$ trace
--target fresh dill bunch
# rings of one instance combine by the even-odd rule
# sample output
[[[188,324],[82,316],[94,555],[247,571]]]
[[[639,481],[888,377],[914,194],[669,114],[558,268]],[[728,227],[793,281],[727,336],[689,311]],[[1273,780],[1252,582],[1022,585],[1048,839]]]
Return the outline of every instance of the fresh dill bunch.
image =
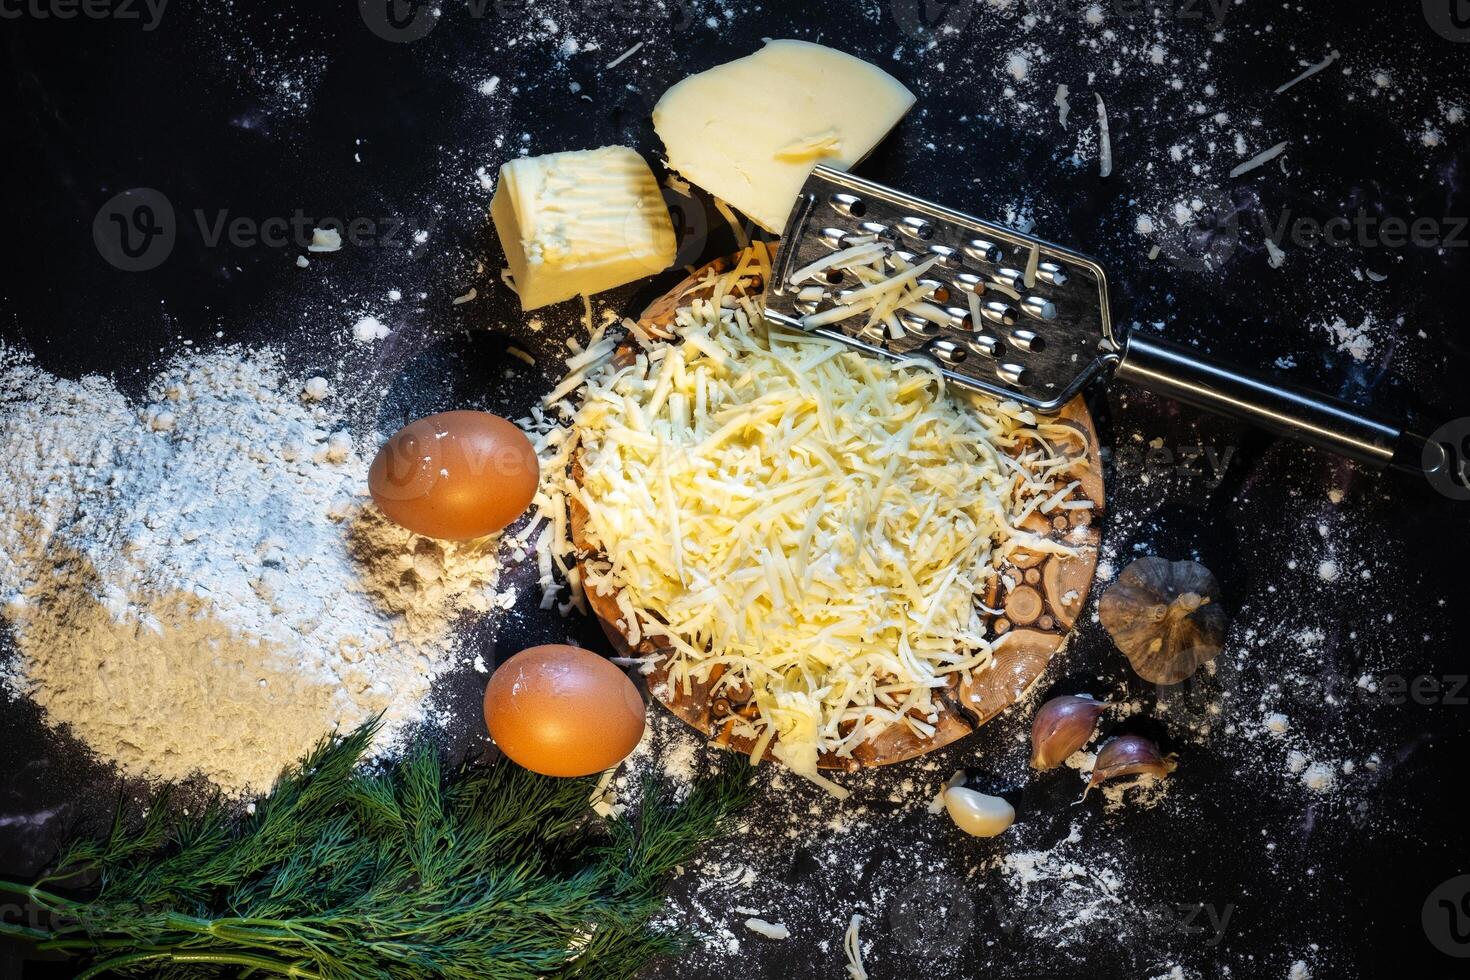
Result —
[[[340,739],[326,740],[299,766],[286,773],[251,815],[231,814],[219,801],[188,815],[159,795],[141,816],[121,804],[107,834],[65,847],[52,872],[31,885],[0,881],[0,891],[21,895],[50,914],[48,930],[0,923],[0,933],[28,938],[40,949],[65,951],[85,960],[81,980],[106,973],[168,977],[280,976],[313,980],[362,980],[441,977],[465,980],[629,977],[654,956],[677,951],[686,939],[649,929],[675,868],[724,831],[752,793],[749,766],[733,755],[676,805],[649,778],[637,816],[601,822],[589,815],[593,780],[541,777],[512,763],[445,765],[436,746],[423,746],[379,771],[360,765],[377,729],[371,722]],[[66,897],[57,892],[83,876],[96,880],[90,897]]]

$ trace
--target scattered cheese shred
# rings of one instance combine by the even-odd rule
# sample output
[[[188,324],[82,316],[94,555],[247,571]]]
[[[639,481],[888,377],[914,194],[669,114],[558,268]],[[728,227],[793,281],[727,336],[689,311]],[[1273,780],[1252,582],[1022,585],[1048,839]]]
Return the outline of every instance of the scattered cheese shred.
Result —
[[[1229,174],[1229,178],[1235,178],[1260,167],[1279,156],[1287,147],[1289,141],[1282,141],[1233,168]]]
[[[1113,163],[1109,121],[1105,104],[1102,97],[1099,93],[1094,93],[1097,105],[1099,130],[1099,176],[1105,178],[1111,175]]]
[[[759,917],[752,917],[745,920],[745,926],[753,932],[772,940],[784,940],[790,937],[789,928],[783,923],[771,923]]]
[[[732,230],[738,248],[743,249],[749,244],[749,237],[728,203],[717,197],[712,199],[716,209]]]
[[[859,914],[853,914],[843,939],[843,947],[847,962],[846,970],[851,980],[868,980],[868,975],[863,963],[859,935],[859,930],[864,918]]]
[[[1280,95],[1295,85],[1314,75],[1328,67],[1340,57],[1340,52],[1334,48],[1321,62],[1314,64],[1299,74],[1276,88],[1273,94]]]
[[[604,66],[606,71],[616,67],[624,61],[635,54],[644,47],[645,41],[638,41]]]

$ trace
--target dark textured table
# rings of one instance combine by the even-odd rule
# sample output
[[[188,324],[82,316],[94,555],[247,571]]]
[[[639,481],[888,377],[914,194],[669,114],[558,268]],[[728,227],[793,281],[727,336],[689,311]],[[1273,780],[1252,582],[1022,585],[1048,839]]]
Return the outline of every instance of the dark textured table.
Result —
[[[859,172],[1092,253],[1111,271],[1114,318],[1435,427],[1470,415],[1465,307],[1468,21],[1453,0],[1397,4],[873,0],[859,3],[444,2],[441,12],[346,3],[133,5],[0,4],[7,242],[0,280],[0,339],[27,347],[53,373],[105,373],[133,392],[180,342],[280,344],[301,368],[338,367],[378,396],[355,422],[363,432],[445,407],[482,407],[516,417],[553,382],[556,346],[578,328],[576,303],[546,312],[535,334],[496,275],[503,260],[488,219],[488,177],[508,157],[622,142],[658,158],[648,113],[666,86],[692,72],[752,51],[764,36],[820,40],[875,62],[915,89],[919,106]],[[681,878],[670,915],[706,940],[690,960],[653,969],[652,976],[842,976],[841,930],[859,912],[872,977],[1296,977],[1465,976],[1470,936],[1470,873],[1457,791],[1470,742],[1463,631],[1470,510],[1447,489],[1372,473],[1141,393],[1094,389],[1091,402],[1110,453],[1105,565],[1115,571],[1141,553],[1198,558],[1221,578],[1234,627],[1214,671],[1179,689],[1156,689],[1133,677],[1090,614],[1041,684],[1047,690],[1088,690],[1130,705],[1109,728],[1153,732],[1182,760],[1162,799],[1073,802],[1076,772],[1027,777],[1022,740],[1035,699],[927,762],[864,776],[846,807],[769,772],[747,836],[719,853],[741,861],[745,882],[711,888],[714,859]],[[98,815],[115,799],[116,778],[43,724],[27,701],[0,701],[0,872],[33,874],[69,825]],[[1019,801],[1020,824],[997,841],[965,839],[921,804],[957,765]],[[297,270],[298,245],[210,235],[228,217],[359,221],[359,243]],[[107,237],[109,200],[129,189],[152,188],[173,210],[173,242],[123,255]],[[505,651],[570,636],[601,644],[589,623],[539,613],[524,593],[521,608],[479,641]],[[671,196],[686,237],[681,263],[728,252],[733,237],[709,205]],[[399,288],[394,337],[366,356],[342,341],[345,326]],[[670,274],[598,298],[630,314],[677,277]],[[745,931],[738,906],[787,923],[794,938],[776,943]],[[1115,172],[1098,176],[1096,92],[1108,107]],[[8,948],[0,957],[5,977],[66,975]],[[1065,855],[1076,867],[1030,877],[1009,853]],[[509,343],[538,355],[539,377],[505,382]],[[443,691],[472,720],[482,678],[468,673]],[[1282,140],[1283,156],[1235,178],[1232,168]],[[1116,870],[1101,913],[1078,889]],[[1303,786],[1302,763],[1330,765],[1330,790]],[[1277,95],[1272,91],[1335,50],[1335,61]],[[1285,736],[1262,729],[1268,712],[1290,717]],[[1064,129],[1053,99],[1066,84],[1071,112]],[[1334,217],[1340,241],[1311,240]]]

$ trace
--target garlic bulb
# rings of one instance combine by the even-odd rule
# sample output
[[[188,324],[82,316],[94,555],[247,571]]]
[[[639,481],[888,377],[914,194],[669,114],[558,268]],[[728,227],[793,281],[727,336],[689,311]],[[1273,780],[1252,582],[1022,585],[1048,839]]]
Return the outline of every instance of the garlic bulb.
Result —
[[[969,834],[979,837],[995,837],[1011,826],[1015,818],[1014,808],[1003,798],[980,793],[955,784],[944,791],[943,798],[947,812],[957,827]]]
[[[1066,695],[1051,699],[1039,709],[1033,721],[1031,766],[1038,770],[1048,770],[1060,765],[1066,758],[1085,746],[1092,737],[1099,716],[1110,705],[1085,696]]]
[[[1222,650],[1228,626],[1228,617],[1217,601],[1221,591],[1215,578],[1203,565],[1190,561],[1173,562],[1152,555],[1132,562],[1099,601],[1098,618],[1140,677],[1154,684],[1173,685],[1188,679],[1204,663],[1213,659]]]

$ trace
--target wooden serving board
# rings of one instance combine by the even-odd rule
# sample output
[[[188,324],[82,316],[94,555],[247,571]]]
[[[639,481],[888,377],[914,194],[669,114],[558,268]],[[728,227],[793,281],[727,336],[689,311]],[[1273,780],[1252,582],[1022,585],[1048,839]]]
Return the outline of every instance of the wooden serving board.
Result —
[[[968,680],[956,680],[939,695],[944,704],[933,737],[920,738],[903,726],[894,726],[859,746],[849,758],[824,753],[818,763],[824,769],[846,770],[906,761],[959,740],[1024,696],[1063,644],[1086,600],[1097,562],[1104,498],[1097,432],[1081,396],[1064,406],[1057,418],[1074,433],[1053,448],[1087,462],[1074,473],[1080,484],[1071,497],[1089,499],[1094,507],[1063,512],[1058,516],[1032,515],[1022,526],[1037,534],[1063,540],[1078,550],[1076,556],[1017,553],[1002,567],[984,604],[1002,613],[988,618],[993,633],[998,634],[992,662]],[[648,677],[649,692],[675,715],[708,736],[738,751],[751,752],[753,741],[732,734],[733,715],[752,713],[755,703],[739,699],[743,692],[723,690],[716,696],[711,689],[717,678],[680,690],[670,683],[666,666],[671,650],[653,637],[632,645],[618,624],[622,617],[614,595],[587,589],[588,602],[612,644],[623,657],[656,657],[657,667]],[[671,337],[676,310],[712,292],[705,276],[730,268],[734,259],[719,259],[698,270],[647,307],[639,322],[653,336]],[[590,551],[585,532],[588,513],[576,499],[569,508],[573,541],[581,552]],[[626,344],[616,356],[632,360],[637,348]],[[574,479],[581,479],[578,465],[574,463]]]

